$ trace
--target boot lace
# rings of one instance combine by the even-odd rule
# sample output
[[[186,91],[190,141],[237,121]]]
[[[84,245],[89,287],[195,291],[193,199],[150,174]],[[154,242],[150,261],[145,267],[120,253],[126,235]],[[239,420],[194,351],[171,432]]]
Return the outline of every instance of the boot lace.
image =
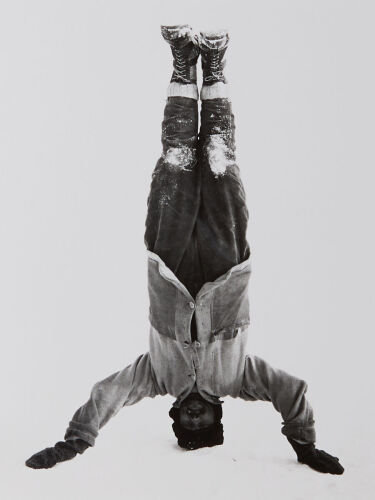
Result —
[[[210,62],[210,75],[209,75],[204,79],[207,81],[219,80],[223,78],[223,68],[220,64],[220,56],[219,52],[216,52],[212,54]]]
[[[190,80],[187,76],[187,68],[186,59],[182,51],[177,49],[174,53],[175,60],[174,71],[177,77],[185,83],[189,83]]]

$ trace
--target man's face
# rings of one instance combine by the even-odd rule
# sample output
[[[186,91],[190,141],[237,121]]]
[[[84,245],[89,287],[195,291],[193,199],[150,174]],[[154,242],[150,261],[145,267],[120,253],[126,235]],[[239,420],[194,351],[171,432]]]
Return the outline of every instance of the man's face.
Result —
[[[215,420],[214,409],[212,405],[201,397],[198,393],[192,393],[180,404],[180,425],[188,430],[198,430],[206,428],[213,424]]]

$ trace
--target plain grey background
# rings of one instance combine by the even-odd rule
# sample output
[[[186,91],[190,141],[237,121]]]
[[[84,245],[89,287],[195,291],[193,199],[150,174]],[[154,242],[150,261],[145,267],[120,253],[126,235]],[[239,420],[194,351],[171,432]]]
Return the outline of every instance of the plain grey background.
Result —
[[[374,460],[369,446],[374,442],[374,221],[374,3],[360,0],[175,1],[3,0],[0,4],[0,229],[1,427],[0,450],[2,475],[0,494],[5,500],[122,499],[252,498],[262,500],[369,498],[374,486]],[[252,251],[251,305],[252,319],[248,350],[309,381],[308,397],[315,409],[319,447],[338,455],[347,470],[342,477],[320,475],[296,463],[292,450],[280,432],[280,418],[270,404],[226,400],[224,407],[225,444],[221,447],[182,453],[176,446],[167,413],[173,398],[150,399],[122,411],[103,429],[94,448],[72,461],[49,471],[31,471],[22,464],[33,453],[60,440],[75,409],[86,401],[93,383],[126,366],[148,348],[148,302],[143,231],[151,173],[161,149],[160,125],[171,68],[170,50],[160,37],[159,24],[191,23],[195,29],[229,28],[228,72],[237,122],[238,157],[251,215],[248,235]]]

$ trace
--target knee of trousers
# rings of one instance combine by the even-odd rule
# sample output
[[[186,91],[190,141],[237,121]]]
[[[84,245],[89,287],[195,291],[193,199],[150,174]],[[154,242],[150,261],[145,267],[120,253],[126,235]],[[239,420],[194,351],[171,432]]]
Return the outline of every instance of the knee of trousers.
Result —
[[[219,177],[225,175],[230,168],[237,164],[236,163],[234,148],[230,139],[224,134],[214,134],[206,137],[203,144],[203,149],[202,153],[204,158],[208,164],[211,171],[215,177]]]
[[[195,148],[184,145],[177,145],[166,148],[162,155],[162,162],[165,167],[175,170],[191,171],[197,163],[197,153]]]

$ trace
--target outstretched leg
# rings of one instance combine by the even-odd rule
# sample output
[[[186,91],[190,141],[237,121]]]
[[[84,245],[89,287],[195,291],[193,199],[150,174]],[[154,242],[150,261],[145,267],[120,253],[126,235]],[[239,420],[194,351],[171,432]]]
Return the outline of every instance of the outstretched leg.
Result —
[[[201,124],[199,139],[199,153],[201,161],[201,204],[197,221],[197,229],[199,253],[204,264],[204,281],[212,281],[249,257],[250,252],[246,237],[248,214],[244,190],[235,156],[235,130],[234,119],[228,94],[228,85],[223,73],[224,65],[224,56],[229,40],[227,31],[215,33],[201,33],[200,43],[203,73]]]
[[[195,66],[200,49],[194,44],[190,26],[177,26],[175,27],[162,27],[162,34],[171,47],[174,58],[174,70],[168,90],[168,99],[165,107],[162,128],[162,138],[163,152],[153,172],[150,193],[148,199],[148,211],[146,221],[145,241],[147,249],[157,254],[185,285],[192,294],[195,289],[195,272],[190,272],[194,267],[196,250],[193,235],[199,205],[200,191],[200,175],[197,163],[198,112],[197,107],[198,92],[196,84],[196,70]]]

